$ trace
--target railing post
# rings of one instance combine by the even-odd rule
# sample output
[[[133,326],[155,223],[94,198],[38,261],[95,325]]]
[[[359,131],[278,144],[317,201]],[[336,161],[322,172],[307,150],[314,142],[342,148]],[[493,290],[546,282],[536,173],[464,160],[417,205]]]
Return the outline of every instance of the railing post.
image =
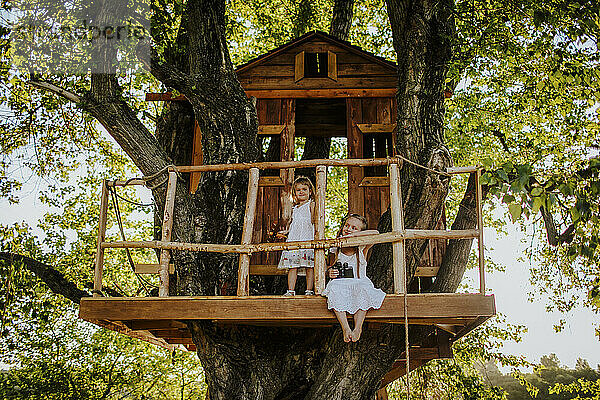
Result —
[[[388,167],[389,171],[390,191],[390,202],[392,222],[392,231],[397,232],[404,233],[404,226],[401,193],[398,164],[392,163]],[[399,294],[406,294],[406,276],[405,253],[404,239],[392,243],[393,259],[394,293]]]
[[[177,180],[177,173],[174,171],[169,171],[169,173],[164,211],[161,240],[164,242],[171,242],[174,209]],[[169,295],[169,272],[170,250],[162,249],[160,253],[159,282],[159,297],[165,297]]]
[[[325,238],[325,209],[326,187],[326,166],[316,166],[316,182],[315,205],[316,222],[315,229],[315,240],[321,240]],[[325,287],[326,256],[325,249],[315,249],[315,267],[314,271],[315,289],[315,294],[321,294]]]
[[[107,219],[108,197],[108,183],[106,179],[102,181],[101,197],[98,232],[97,239],[97,249],[95,261],[94,280],[93,297],[100,297],[102,289],[103,263],[104,259],[104,248],[102,244],[105,240]]]
[[[480,293],[485,295],[485,286],[484,263],[484,249],[483,226],[482,203],[482,190],[480,181],[481,175],[481,170],[482,169],[478,168],[475,174],[476,197],[477,215],[478,241],[479,263],[480,292]]]
[[[249,177],[247,195],[241,245],[250,244],[252,239],[256,208],[259,180],[259,168],[251,168],[249,171]],[[240,254],[238,273],[238,281],[237,296],[249,296],[249,268],[251,253],[246,253],[244,254]]]

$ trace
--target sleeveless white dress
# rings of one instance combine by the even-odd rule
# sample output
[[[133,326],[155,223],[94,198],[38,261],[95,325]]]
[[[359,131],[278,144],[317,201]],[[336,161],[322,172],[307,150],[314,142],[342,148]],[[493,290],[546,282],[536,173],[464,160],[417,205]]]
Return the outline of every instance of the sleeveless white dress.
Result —
[[[346,262],[352,267],[355,278],[341,278],[331,279],[328,283],[322,295],[327,297],[328,309],[333,309],[337,311],[344,311],[354,315],[359,310],[380,309],[386,294],[381,289],[375,288],[372,282],[366,275],[366,268],[367,262],[364,256],[363,247],[358,247],[358,258],[355,253],[349,256],[340,251],[338,255],[338,261],[342,263]],[[359,262],[357,269],[357,257]]]
[[[286,242],[314,240],[314,226],[311,220],[310,201],[301,205],[295,206],[292,209],[291,222]],[[283,251],[278,265],[278,269],[301,268],[314,268],[314,249],[300,249],[298,250],[287,250]]]

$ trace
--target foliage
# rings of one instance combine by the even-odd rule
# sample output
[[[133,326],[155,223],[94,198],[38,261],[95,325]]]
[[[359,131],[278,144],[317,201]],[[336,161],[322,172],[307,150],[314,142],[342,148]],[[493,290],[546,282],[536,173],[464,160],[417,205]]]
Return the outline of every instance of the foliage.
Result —
[[[600,370],[593,370],[586,361],[580,358],[573,369],[562,366],[555,354],[541,357],[539,365],[535,365],[532,373],[515,372],[503,375],[493,363],[486,363],[479,371],[484,374],[489,385],[501,386],[508,393],[507,400],[529,399],[533,398],[542,400],[549,399],[597,399],[599,394]]]
[[[1,355],[0,362],[11,367],[0,372],[0,396],[6,399],[138,399],[151,398],[174,399],[205,399],[204,373],[192,353],[177,351],[170,352],[147,343],[107,330],[97,328],[77,319],[76,311],[71,305],[56,305],[52,308],[48,307],[46,319],[24,314],[7,328],[0,341]],[[43,301],[54,302],[51,296],[47,296]]]
[[[446,139],[457,165],[484,163],[487,171],[483,178],[493,196],[505,207],[513,220],[538,226],[536,240],[531,250],[532,275],[541,293],[548,292],[562,312],[581,302],[595,309],[600,308],[600,280],[597,254],[599,218],[598,107],[600,74],[597,43],[599,5],[593,1],[460,1],[456,1],[456,37],[454,62],[447,80],[447,90],[454,96],[446,101]],[[0,196],[18,203],[19,188],[33,186],[43,207],[49,210],[34,229],[24,224],[0,227],[1,248],[27,255],[52,265],[84,289],[92,278],[99,180],[134,174],[132,164],[87,114],[53,95],[30,88],[28,74],[7,67],[8,41],[0,43],[0,109]],[[166,366],[168,357],[158,350],[105,331],[94,331],[83,323],[76,323],[70,308],[53,296],[47,295],[45,286],[19,265],[0,265],[4,361],[13,367],[0,376],[0,386],[5,397],[34,397],[49,388],[71,398],[92,398],[100,393],[90,388],[130,390],[132,399],[169,386],[152,372]],[[228,2],[228,37],[232,59],[238,65],[314,28],[327,31],[332,1],[233,1]],[[516,339],[521,327],[500,328],[496,325],[485,325],[455,345],[456,361],[441,361],[429,364],[420,370],[434,398],[504,398],[501,390],[483,384],[471,361],[497,359],[511,366],[525,363],[522,359],[501,355],[498,341]],[[351,42],[393,60],[391,36],[383,0],[366,0],[356,2]],[[161,106],[143,102],[143,93],[164,90],[149,75],[119,75],[123,99],[136,109],[143,122],[152,130]],[[170,12],[155,14],[155,38],[159,51],[176,54],[179,50],[173,42],[179,27],[183,1],[154,2]],[[124,294],[139,294],[143,286],[127,268],[125,253],[107,259],[105,283]],[[525,383],[545,385],[554,393],[597,390],[597,379],[561,381],[546,375],[561,368],[547,365],[537,377],[525,375]],[[344,173],[332,169],[328,205],[332,222],[343,213],[344,186],[338,184]],[[122,202],[128,239],[151,237],[153,227],[138,222],[133,205]],[[68,90],[86,93],[90,76],[44,76]],[[550,246],[544,236],[539,215],[543,210],[555,221],[557,234],[568,233],[557,247]],[[115,224],[109,226],[109,236],[115,238],[120,234]],[[128,199],[138,200],[138,194],[130,190],[123,192]],[[153,256],[139,253],[133,256],[140,261]],[[113,373],[107,381],[107,366],[114,366]],[[457,206],[454,200],[448,210],[451,214]],[[180,372],[191,366],[182,361]],[[505,221],[493,221],[500,230]],[[115,221],[114,207],[108,220]],[[337,231],[332,223],[328,234]],[[71,336],[73,341],[56,340]]]
[[[498,363],[506,367],[517,368],[529,366],[528,362],[522,357],[507,355],[502,353],[502,343],[509,341],[521,341],[521,336],[527,329],[523,326],[508,324],[504,316],[498,315],[456,342],[452,345],[453,359],[445,360],[433,360],[410,373],[410,398],[423,400],[434,399],[490,399],[499,400],[506,399],[506,392],[496,383],[490,384],[482,372],[481,365],[494,365]],[[406,395],[405,380],[401,379],[391,385],[389,392],[391,399],[403,399]]]
[[[483,164],[486,169],[483,180],[496,200],[490,203],[491,208],[501,205],[513,221],[518,221],[524,227],[534,225],[535,237],[529,250],[532,283],[538,287],[537,293],[550,295],[551,303],[547,306],[565,312],[580,303],[598,311],[600,276],[597,253],[599,225],[598,123],[598,103],[600,99],[600,62],[598,49],[599,9],[597,2],[588,1],[572,2],[554,1],[534,2],[466,2],[458,1],[456,20],[458,31],[454,66],[446,82],[453,95],[447,102],[447,125],[446,138],[458,165]],[[491,222],[498,229],[502,229],[506,219]]]

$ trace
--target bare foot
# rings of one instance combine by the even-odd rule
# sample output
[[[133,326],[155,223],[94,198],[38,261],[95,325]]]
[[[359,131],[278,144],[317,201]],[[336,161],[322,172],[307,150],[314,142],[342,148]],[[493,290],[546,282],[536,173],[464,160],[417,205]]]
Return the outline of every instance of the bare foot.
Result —
[[[362,332],[362,328],[357,328],[351,332],[351,339],[353,342],[357,342],[360,338]]]
[[[349,342],[353,340],[352,337],[352,331],[349,329],[343,329],[343,336],[344,342]]]

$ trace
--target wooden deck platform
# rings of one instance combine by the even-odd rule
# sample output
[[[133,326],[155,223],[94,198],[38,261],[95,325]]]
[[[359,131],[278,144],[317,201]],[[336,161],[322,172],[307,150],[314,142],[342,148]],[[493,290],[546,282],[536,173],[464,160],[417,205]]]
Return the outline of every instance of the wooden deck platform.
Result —
[[[171,349],[175,345],[182,345],[190,351],[196,350],[184,320],[210,320],[224,324],[309,327],[330,326],[337,324],[334,314],[327,309],[325,297],[318,296],[297,296],[293,297],[271,296],[252,296],[246,297],[224,296],[198,297],[109,298],[85,298],[80,301],[80,318],[112,330]],[[494,295],[468,294],[409,294],[407,299],[409,324],[434,325],[450,334],[450,342],[460,338],[495,314]],[[402,295],[387,295],[381,309],[368,311],[366,323],[404,323],[404,304]]]

